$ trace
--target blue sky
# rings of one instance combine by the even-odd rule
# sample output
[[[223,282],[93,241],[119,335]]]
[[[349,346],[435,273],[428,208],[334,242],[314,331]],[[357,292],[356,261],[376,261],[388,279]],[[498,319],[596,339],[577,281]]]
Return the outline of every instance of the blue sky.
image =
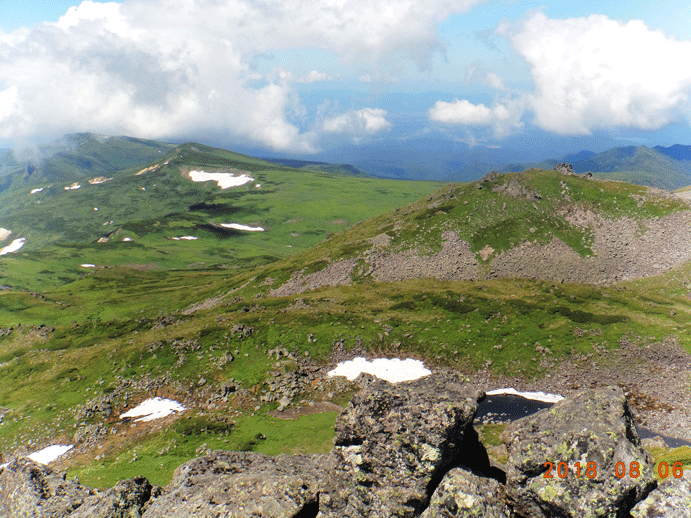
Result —
[[[357,145],[379,139],[408,139],[433,135],[476,145],[495,146],[533,131],[565,139],[601,136],[648,144],[691,143],[689,124],[691,117],[691,5],[680,1],[662,2],[474,0],[310,0],[123,0],[119,2],[25,2],[2,0],[0,22],[0,145],[43,139],[78,130],[172,140],[203,140],[261,148],[268,151],[308,155],[346,144]]]

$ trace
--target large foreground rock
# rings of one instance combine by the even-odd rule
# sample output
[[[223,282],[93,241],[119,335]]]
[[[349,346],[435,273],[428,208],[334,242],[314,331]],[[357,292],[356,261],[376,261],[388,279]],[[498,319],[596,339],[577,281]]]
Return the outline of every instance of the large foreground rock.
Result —
[[[25,458],[20,458],[7,465],[0,473],[0,516],[16,518],[60,518],[68,515],[80,506],[87,497],[93,495],[95,491],[81,486],[75,481],[65,479],[48,468]]]
[[[622,390],[616,386],[601,389],[585,391],[570,399],[563,400],[552,407],[512,423],[505,431],[503,438],[509,452],[506,487],[508,501],[517,515],[525,517],[594,518],[622,518],[657,485],[652,471],[654,467],[652,457],[642,446],[631,414]],[[568,471],[562,479],[558,473],[559,462],[565,462]],[[639,465],[639,476],[630,476],[630,466],[635,462]],[[547,461],[553,464],[552,478],[545,478]],[[624,468],[627,474],[620,479],[614,472],[619,462],[620,474]],[[580,463],[580,477],[576,476],[576,463]],[[589,462],[595,471],[587,472]]]
[[[504,488],[499,482],[490,478],[479,477],[465,470],[456,468],[447,473],[433,495],[428,508],[422,514],[420,518],[509,518],[513,516],[509,508],[504,501]]]
[[[82,505],[70,515],[70,518],[140,518],[151,498],[153,493],[159,492],[159,488],[154,488],[146,478],[139,477],[118,482],[115,487],[90,497],[86,499]]]
[[[357,381],[367,386],[353,397],[346,410],[336,421],[335,447],[331,454],[335,459],[335,466],[320,500],[320,511],[324,517],[411,517],[419,515],[427,506],[432,492],[449,468],[459,465],[466,465],[481,470],[489,467],[487,455],[472,426],[477,407],[477,402],[484,394],[475,388],[458,382],[455,377],[436,375],[396,385],[363,374]]]
[[[328,463],[328,455],[281,455],[276,457],[248,452],[215,451],[207,456],[191,460],[177,469],[166,493],[152,502],[142,517],[147,518],[167,518],[171,517],[200,518],[228,516],[235,518],[289,518],[301,516],[316,516],[319,503],[319,485],[326,475],[324,468]]]
[[[630,513],[633,518],[691,518],[691,474],[688,470],[683,473],[683,477],[678,479],[673,477],[672,472],[672,466],[670,466],[669,477],[659,485],[658,489],[650,494],[645,500],[637,504]]]

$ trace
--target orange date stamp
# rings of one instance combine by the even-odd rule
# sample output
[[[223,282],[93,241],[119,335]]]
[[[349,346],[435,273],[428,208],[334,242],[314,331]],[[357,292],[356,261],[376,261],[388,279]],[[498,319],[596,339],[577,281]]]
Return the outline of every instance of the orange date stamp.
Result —
[[[570,476],[574,476],[578,478],[584,477],[592,479],[598,476],[598,468],[596,462],[589,462],[584,464],[580,462],[576,462],[571,467],[565,462],[560,462],[555,465],[553,462],[548,461],[543,465],[547,468],[542,477],[548,479],[559,478],[564,479]],[[631,461],[628,466],[623,462],[617,462],[614,467],[613,475],[617,478],[621,479],[628,474],[632,478],[638,478],[641,474],[641,468],[639,462]],[[657,466],[658,475],[664,480],[670,475],[677,479],[683,477],[683,464],[680,462],[675,462],[671,467],[665,462],[660,462]]]

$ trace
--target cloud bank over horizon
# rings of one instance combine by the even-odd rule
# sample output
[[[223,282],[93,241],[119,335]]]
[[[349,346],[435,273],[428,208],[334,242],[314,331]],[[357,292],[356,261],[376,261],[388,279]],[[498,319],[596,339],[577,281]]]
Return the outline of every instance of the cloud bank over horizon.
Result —
[[[314,2],[268,0],[260,3],[244,0],[218,1],[205,0],[127,0],[122,3],[98,3],[87,0],[69,10],[57,21],[0,35],[0,138],[23,138],[40,132],[57,134],[72,131],[91,131],[132,134],[143,137],[175,137],[204,129],[223,133],[275,149],[291,149],[308,152],[319,147],[319,131],[335,132],[336,126],[355,139],[358,131],[368,136],[388,128],[378,109],[332,115],[332,121],[302,131],[294,121],[304,115],[292,83],[312,83],[331,79],[328,73],[318,69],[299,76],[290,70],[276,81],[252,67],[253,60],[278,49],[315,48],[331,54],[336,61],[378,69],[410,61],[422,67],[428,66],[431,54],[439,48],[435,25],[452,13],[464,12],[481,0],[439,0],[422,4],[413,0],[388,0],[383,2],[322,0]]]
[[[387,138],[396,127],[396,109],[383,105],[381,95],[354,97],[341,93],[354,84],[374,92],[391,91],[405,83],[429,91],[447,90],[446,100],[439,97],[418,110],[427,131],[436,127],[474,138],[479,135],[499,140],[534,127],[556,135],[588,135],[599,130],[655,130],[690,119],[691,69],[683,65],[691,59],[691,41],[678,40],[639,21],[622,22],[598,13],[586,17],[550,18],[542,10],[523,16],[520,21],[501,20],[490,27],[463,27],[463,21],[492,0],[436,0],[424,3],[412,0],[355,1],[319,0],[315,2],[266,0],[129,0],[101,3],[87,0],[69,9],[58,21],[0,33],[0,139],[19,140],[84,131],[163,139],[184,139],[197,134],[225,135],[228,139],[272,150],[308,153],[339,143],[359,143],[374,138]],[[487,29],[506,48],[493,44],[489,55],[463,61],[462,46],[442,36],[440,27],[451,24],[466,35]],[[325,94],[310,106],[304,92],[321,92]],[[512,69],[499,66],[512,59]],[[450,78],[438,76],[442,67]]]

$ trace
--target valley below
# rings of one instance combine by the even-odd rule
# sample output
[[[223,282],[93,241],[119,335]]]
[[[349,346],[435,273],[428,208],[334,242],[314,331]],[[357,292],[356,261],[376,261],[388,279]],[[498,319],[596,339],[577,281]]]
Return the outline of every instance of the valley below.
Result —
[[[297,169],[198,144],[169,145],[119,137],[106,139],[79,134],[72,154],[57,155],[39,166],[8,162],[0,170],[6,181],[0,195],[0,284],[0,492],[38,504],[43,516],[88,516],[111,505],[146,516],[194,516],[225,512],[240,516],[452,516],[466,493],[487,516],[627,516],[666,487],[658,471],[663,464],[691,471],[691,447],[674,447],[658,438],[639,440],[634,423],[669,438],[691,442],[691,208],[687,194],[574,174],[567,168],[490,174],[474,182],[445,184],[366,178],[334,166]],[[534,415],[535,425],[474,419],[485,392],[505,388],[565,396],[552,410]],[[559,486],[545,485],[544,462],[558,463],[558,455],[614,469],[620,459],[646,466],[645,477],[600,477],[596,494],[585,480],[557,476]],[[354,358],[420,361],[431,373],[392,383],[364,374],[353,381],[329,372]],[[141,404],[170,405],[170,413],[145,420],[127,413]],[[26,458],[51,446],[57,455],[36,464]],[[543,458],[523,458],[527,442],[540,449]],[[22,489],[33,472],[42,481],[39,489]],[[555,486],[572,496],[571,504],[555,497]],[[9,497],[1,497],[0,511],[12,514]],[[80,169],[79,153],[92,157],[88,167]],[[596,500],[606,512],[587,515]]]

